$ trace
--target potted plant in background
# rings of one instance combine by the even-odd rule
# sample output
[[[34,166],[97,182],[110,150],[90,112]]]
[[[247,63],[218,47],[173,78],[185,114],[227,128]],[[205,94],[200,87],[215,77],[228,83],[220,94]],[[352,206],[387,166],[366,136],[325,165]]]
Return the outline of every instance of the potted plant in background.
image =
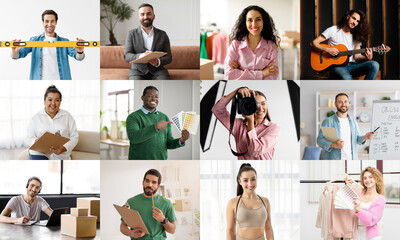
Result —
[[[107,46],[115,46],[119,45],[115,37],[114,32],[115,27],[117,23],[130,19],[134,11],[128,4],[120,0],[100,0],[101,8],[102,9],[100,19],[103,24],[109,32],[109,36],[110,44]]]

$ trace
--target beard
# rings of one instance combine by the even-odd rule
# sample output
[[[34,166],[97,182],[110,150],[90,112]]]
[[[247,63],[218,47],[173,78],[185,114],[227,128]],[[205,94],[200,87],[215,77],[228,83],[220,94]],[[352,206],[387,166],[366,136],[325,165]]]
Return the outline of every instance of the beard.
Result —
[[[155,194],[157,191],[157,189],[153,191],[150,187],[145,188],[144,186],[143,189],[144,194],[150,197],[150,196],[155,195]]]
[[[345,110],[340,109],[342,108],[337,107],[337,111],[341,113],[346,113],[348,111],[348,107],[347,106]]]
[[[144,27],[148,27],[152,26],[153,20],[154,19],[143,19],[145,20],[141,21],[141,25]],[[144,22],[147,20],[148,20],[148,22]]]

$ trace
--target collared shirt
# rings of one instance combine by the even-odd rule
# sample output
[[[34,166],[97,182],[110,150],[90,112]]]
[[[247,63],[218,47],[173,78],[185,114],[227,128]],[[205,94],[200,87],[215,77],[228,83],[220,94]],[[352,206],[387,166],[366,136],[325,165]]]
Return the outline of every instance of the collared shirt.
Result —
[[[34,141],[38,139],[46,132],[54,133],[59,132],[61,136],[71,139],[63,145],[67,149],[68,150],[59,155],[53,154],[49,156],[46,155],[50,160],[56,159],[59,160],[70,160],[70,154],[77,144],[79,137],[75,121],[70,113],[64,110],[60,109],[56,115],[53,119],[45,112],[45,108],[34,115],[31,120],[28,129],[28,134],[24,142],[29,146],[31,146],[36,142]],[[31,150],[29,150],[32,155],[44,155],[43,153],[38,152]]]
[[[260,124],[250,131],[247,130],[247,121],[240,118],[236,118],[234,124],[232,131],[232,133],[235,138],[237,152],[248,152],[242,156],[238,156],[238,160],[272,160],[280,130],[280,127],[276,124],[271,122],[266,119]],[[230,101],[224,96],[215,104],[212,110],[214,114],[221,123],[229,130],[230,128],[230,115],[226,108],[226,107]],[[249,145],[247,139],[251,140],[250,141]]]
[[[33,47],[24,47],[19,50],[19,57],[14,59],[25,58],[32,51],[30,76],[30,80],[42,80],[42,54],[43,48],[39,47],[31,48]],[[81,59],[77,58],[77,51],[72,47],[57,47],[57,60],[60,77],[61,80],[72,80],[69,63],[68,56],[72,57],[79,61],[83,60],[85,56]],[[39,36],[31,37],[29,41],[43,41],[45,37],[44,32]],[[56,34],[57,41],[70,41],[66,38],[60,37]]]
[[[262,38],[254,51],[250,48],[249,43],[246,36],[245,39],[241,41],[234,40],[229,47],[228,54],[225,60],[225,75],[226,79],[231,80],[235,79],[242,80],[275,80],[278,76],[278,72],[275,74],[270,74],[263,78],[262,70],[267,67],[270,62],[275,61],[273,64],[278,70],[278,50],[276,45],[273,41],[268,41]],[[233,69],[230,65],[231,61],[236,61],[239,65],[239,69]]]
[[[144,108],[144,106],[142,106],[141,110],[142,110],[145,115],[146,113],[146,115],[150,113],[154,113],[158,114],[158,112],[156,108],[155,109],[153,112],[151,112]],[[179,140],[179,142],[180,146],[184,146],[186,142],[181,143]],[[161,131],[159,130],[157,129],[157,131]]]
[[[153,26],[149,34],[148,35],[142,27],[141,28],[144,44],[146,49],[150,51],[152,50],[152,48],[154,37],[154,28]],[[157,63],[156,67],[160,66],[160,59],[158,59],[158,65]],[[143,53],[142,55],[139,57],[143,57]]]
[[[325,160],[341,160],[341,149],[335,148],[330,147],[332,143],[325,138],[321,129],[320,130],[317,139],[317,143],[321,148],[325,150]],[[348,115],[349,125],[350,123],[351,139],[351,146],[352,156],[353,160],[358,160],[357,144],[364,145],[367,141],[361,142],[363,136],[359,135],[359,130],[358,125],[355,119]],[[321,126],[333,127],[336,131],[338,138],[341,139],[340,126],[340,122],[336,113],[322,122]]]

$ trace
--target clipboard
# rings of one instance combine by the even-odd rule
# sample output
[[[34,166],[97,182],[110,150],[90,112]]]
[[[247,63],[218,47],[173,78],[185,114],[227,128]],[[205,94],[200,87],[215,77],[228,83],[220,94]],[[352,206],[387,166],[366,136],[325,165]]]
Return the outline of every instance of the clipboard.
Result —
[[[49,149],[53,146],[62,146],[70,140],[71,139],[67,138],[57,135],[47,132],[46,132],[28,149],[36,151],[46,154],[51,154],[53,153]]]
[[[331,127],[325,127],[321,126],[321,129],[323,133],[325,138],[329,141],[331,142],[335,142],[339,139],[336,132],[335,128]]]
[[[113,205],[125,222],[128,226],[134,229],[140,227],[144,233],[150,235],[138,211],[119,206],[115,204],[113,204]]]
[[[155,51],[157,52],[152,52],[149,54],[138,59],[132,61],[129,63],[146,63],[150,60],[153,59],[157,59],[167,54],[166,52],[159,52]]]

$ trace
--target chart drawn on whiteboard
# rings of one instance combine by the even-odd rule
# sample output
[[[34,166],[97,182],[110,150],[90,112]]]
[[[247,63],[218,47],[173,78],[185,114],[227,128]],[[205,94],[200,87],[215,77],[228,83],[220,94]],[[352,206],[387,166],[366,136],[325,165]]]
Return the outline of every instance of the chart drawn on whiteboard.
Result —
[[[373,104],[372,130],[380,127],[375,133],[373,139],[371,140],[369,154],[369,160],[400,160],[400,100],[384,100],[382,101],[374,101]]]

